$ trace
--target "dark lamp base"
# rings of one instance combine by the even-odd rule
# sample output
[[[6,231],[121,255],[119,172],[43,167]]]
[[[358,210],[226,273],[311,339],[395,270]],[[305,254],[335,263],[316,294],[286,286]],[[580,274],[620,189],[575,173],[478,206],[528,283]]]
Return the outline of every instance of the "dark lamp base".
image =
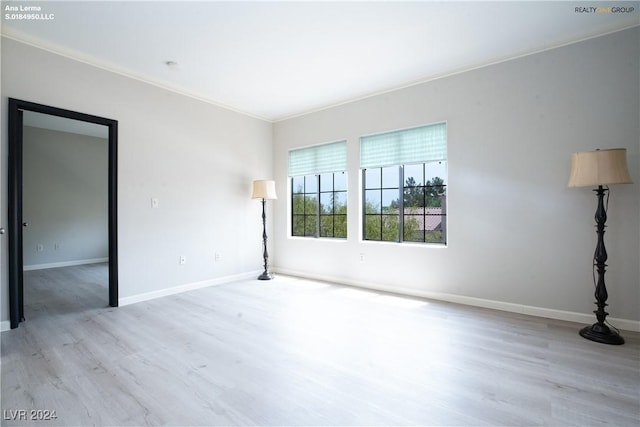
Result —
[[[623,338],[616,332],[611,330],[608,326],[599,323],[595,323],[580,330],[580,335],[585,338],[596,342],[613,345],[621,345],[625,342]]]
[[[265,270],[258,278],[258,280],[269,280],[273,279],[273,275],[270,273],[266,271]]]

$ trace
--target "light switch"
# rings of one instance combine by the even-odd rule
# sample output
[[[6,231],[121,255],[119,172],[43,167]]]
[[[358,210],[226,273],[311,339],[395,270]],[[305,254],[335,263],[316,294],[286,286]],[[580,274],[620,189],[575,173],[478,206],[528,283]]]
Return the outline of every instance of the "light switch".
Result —
[[[158,208],[159,206],[159,202],[158,198],[152,198],[151,201],[151,207],[154,208]]]

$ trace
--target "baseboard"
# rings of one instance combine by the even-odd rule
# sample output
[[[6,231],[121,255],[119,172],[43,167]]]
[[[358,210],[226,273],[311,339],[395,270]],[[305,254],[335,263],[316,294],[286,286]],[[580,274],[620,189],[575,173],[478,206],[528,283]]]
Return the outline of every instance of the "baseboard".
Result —
[[[11,325],[9,320],[5,320],[0,322],[0,332],[2,332],[10,330],[10,327]]]
[[[119,306],[124,306],[150,300],[162,297],[181,293],[202,288],[219,285],[241,280],[245,280],[258,277],[257,276],[262,272],[257,270],[250,272],[233,275],[225,276],[218,278],[180,285],[173,287],[121,298],[118,299]]]
[[[472,306],[492,309],[552,319],[575,322],[587,325],[595,323],[595,318],[593,314],[580,313],[505,302],[452,294],[425,291],[383,284],[344,279],[336,277],[313,274],[289,269],[273,268],[274,272],[285,275],[318,280],[351,286],[418,297],[443,301]],[[607,321],[617,328],[622,330],[640,332],[640,321],[608,317]]]
[[[204,281],[189,283],[165,289],[145,293],[122,298],[118,300],[119,306],[124,306],[158,298],[198,289],[237,281],[257,278],[263,270],[257,270],[255,271],[221,277]],[[0,331],[5,331],[10,330],[10,321],[0,321]],[[98,263],[103,261],[94,261]],[[49,269],[54,267],[45,267]]]
[[[24,271],[28,271],[45,269],[56,268],[89,264],[102,263],[110,261],[108,257],[100,258],[67,261],[60,262],[40,264],[28,265],[24,265],[23,268]]]
[[[272,271],[280,274],[330,282],[374,290],[401,294],[461,304],[553,319],[569,321],[585,324],[595,323],[593,314],[580,313],[504,302],[452,294],[423,291],[409,288],[398,287],[344,279],[332,276],[318,275],[287,269],[276,268]],[[249,279],[257,277],[261,271],[250,272],[176,286],[171,288],[145,293],[119,299],[119,305],[123,306],[202,288],[236,281]],[[617,329],[640,332],[640,322],[632,320],[615,318],[608,319]],[[10,329],[10,321],[0,321],[0,331],[6,331]]]

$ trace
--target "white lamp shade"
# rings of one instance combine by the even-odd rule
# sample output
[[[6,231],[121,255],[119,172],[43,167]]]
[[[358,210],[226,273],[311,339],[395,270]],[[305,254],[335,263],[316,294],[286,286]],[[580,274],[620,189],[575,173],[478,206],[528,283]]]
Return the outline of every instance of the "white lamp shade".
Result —
[[[572,153],[572,163],[571,174],[568,185],[570,187],[597,186],[615,184],[625,184],[632,183],[631,178],[628,171],[626,159],[626,149],[621,148]]]
[[[271,180],[254,180],[253,183],[253,188],[252,199],[277,199],[275,187],[275,181]]]

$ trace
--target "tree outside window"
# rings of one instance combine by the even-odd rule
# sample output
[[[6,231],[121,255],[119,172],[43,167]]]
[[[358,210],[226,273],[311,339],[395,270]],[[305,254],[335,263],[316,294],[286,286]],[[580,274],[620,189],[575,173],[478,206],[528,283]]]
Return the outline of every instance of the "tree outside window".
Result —
[[[364,239],[369,240],[403,242],[446,243],[446,161],[376,168],[363,169],[364,195]]]
[[[336,172],[294,177],[291,178],[292,190],[292,235],[302,237],[347,238],[347,193],[346,172]]]

